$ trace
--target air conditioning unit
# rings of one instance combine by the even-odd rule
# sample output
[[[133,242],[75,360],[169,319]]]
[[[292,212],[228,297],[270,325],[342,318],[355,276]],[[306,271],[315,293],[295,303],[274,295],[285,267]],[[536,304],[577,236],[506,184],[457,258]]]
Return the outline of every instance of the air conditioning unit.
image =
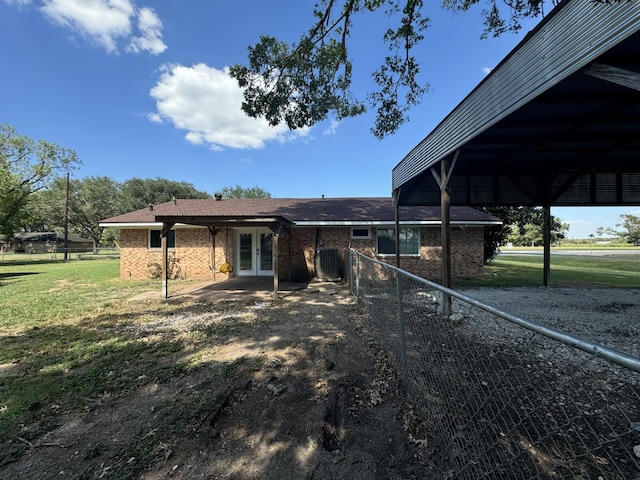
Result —
[[[322,280],[337,281],[341,280],[339,272],[339,263],[338,248],[326,248],[324,249],[318,249],[316,253],[315,266],[316,278]]]

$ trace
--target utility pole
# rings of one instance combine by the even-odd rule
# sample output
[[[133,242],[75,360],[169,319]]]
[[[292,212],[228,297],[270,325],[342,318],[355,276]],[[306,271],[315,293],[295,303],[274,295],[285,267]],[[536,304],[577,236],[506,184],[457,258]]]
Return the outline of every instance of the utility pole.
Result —
[[[65,210],[64,233],[64,244],[65,248],[64,255],[64,259],[67,260],[69,259],[68,238],[68,221],[69,201],[70,183],[69,172],[67,172],[66,179],[66,193]]]

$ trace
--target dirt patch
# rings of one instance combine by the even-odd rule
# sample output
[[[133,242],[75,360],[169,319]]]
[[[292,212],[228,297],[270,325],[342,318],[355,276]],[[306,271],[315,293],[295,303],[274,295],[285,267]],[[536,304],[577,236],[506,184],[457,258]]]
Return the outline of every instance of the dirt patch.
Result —
[[[341,285],[328,283],[286,293],[278,300],[238,299],[199,307],[194,312],[154,317],[130,327],[126,334],[145,340],[190,338],[195,340],[163,360],[190,366],[173,377],[149,381],[133,393],[119,398],[108,393],[87,400],[82,412],[59,412],[55,427],[35,439],[16,438],[14,442],[27,444],[28,450],[16,460],[0,468],[0,478],[15,479],[165,479],[288,479],[373,478],[404,479],[432,477],[429,447],[409,434],[412,418],[381,346],[372,338],[361,320],[361,311]]]

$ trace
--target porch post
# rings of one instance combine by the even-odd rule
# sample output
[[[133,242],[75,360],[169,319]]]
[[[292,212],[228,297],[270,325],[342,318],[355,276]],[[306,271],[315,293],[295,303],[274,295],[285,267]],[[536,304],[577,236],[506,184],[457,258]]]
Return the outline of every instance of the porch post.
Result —
[[[275,233],[273,236],[273,255],[274,287],[274,300],[278,300],[279,281],[278,266],[279,260],[279,251],[278,253],[279,245],[279,233]],[[278,227],[278,232],[280,229]]]
[[[168,299],[168,235],[161,235],[162,262],[162,299]]]
[[[168,274],[169,276],[168,267],[168,236],[171,229],[175,224],[173,223],[164,223],[161,232],[161,239],[162,261],[162,293],[161,295],[163,299],[169,298],[168,291]]]

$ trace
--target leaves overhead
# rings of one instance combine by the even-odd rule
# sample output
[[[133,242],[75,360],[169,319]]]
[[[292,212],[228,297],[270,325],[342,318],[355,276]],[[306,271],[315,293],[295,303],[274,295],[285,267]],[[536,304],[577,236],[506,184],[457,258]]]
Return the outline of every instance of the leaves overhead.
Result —
[[[377,111],[372,133],[379,139],[396,132],[400,126],[409,120],[408,110],[419,103],[430,86],[419,79],[420,65],[414,53],[416,48],[424,39],[424,33],[430,22],[424,11],[430,4],[420,0],[319,0],[314,9],[315,22],[297,43],[289,44],[271,36],[262,36],[257,44],[249,48],[248,65],[235,65],[229,71],[244,91],[243,110],[248,116],[265,118],[272,127],[284,123],[291,129],[309,127],[332,116],[339,120],[366,112],[365,104],[351,92],[353,62],[347,47],[356,15],[384,9],[393,25],[382,36],[388,48],[381,65],[372,75],[378,88],[367,96],[368,104]],[[466,11],[478,4],[483,4],[482,17],[485,28],[482,38],[521,30],[521,19],[536,17],[543,14],[544,0],[444,0],[441,7],[456,12]],[[546,0],[554,6],[559,0]]]

